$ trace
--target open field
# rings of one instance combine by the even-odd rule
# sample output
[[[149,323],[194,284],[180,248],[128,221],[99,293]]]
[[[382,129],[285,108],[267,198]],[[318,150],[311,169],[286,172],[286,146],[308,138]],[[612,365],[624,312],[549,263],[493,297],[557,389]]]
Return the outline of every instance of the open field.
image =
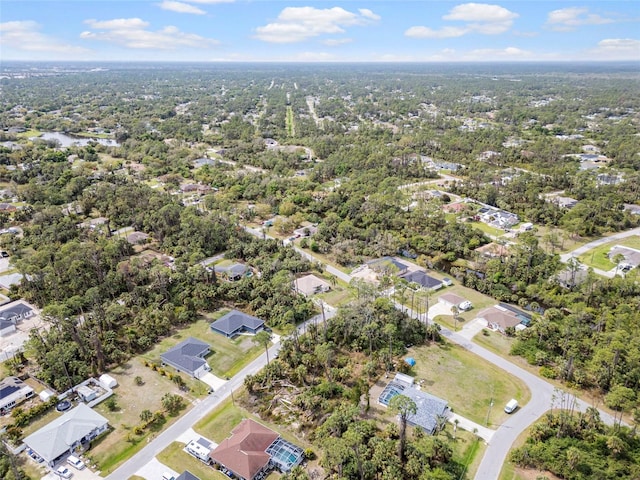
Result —
[[[578,259],[585,265],[607,271],[615,268],[617,266],[607,256],[611,248],[617,245],[625,246],[637,249],[640,249],[640,236],[634,236],[618,240],[616,240],[594,248],[579,256]]]
[[[408,356],[412,356],[418,362],[412,369],[417,381],[423,380],[423,390],[448,401],[451,409],[477,423],[491,427],[502,423],[506,416],[501,407],[512,398],[516,398],[523,405],[530,399],[530,393],[523,381],[507,374],[502,370],[461,347],[445,342],[446,343],[418,347],[409,349]],[[493,400],[493,409],[489,406]]]
[[[196,338],[206,342],[211,346],[211,352],[206,358],[212,370],[213,374],[221,378],[231,377],[251,361],[262,353],[263,347],[253,344],[251,336],[240,335],[232,339],[228,339],[219,334],[213,332],[210,328],[210,323],[226,314],[228,310],[222,310],[206,316],[192,324],[180,330],[173,335],[164,339],[148,352],[142,355],[145,360],[159,363],[161,354],[178,343],[190,337]]]

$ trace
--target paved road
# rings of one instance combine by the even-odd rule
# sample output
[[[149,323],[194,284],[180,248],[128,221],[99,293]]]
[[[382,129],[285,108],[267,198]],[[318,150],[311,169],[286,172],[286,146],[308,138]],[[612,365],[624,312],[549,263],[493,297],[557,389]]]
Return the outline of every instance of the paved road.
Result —
[[[207,415],[229,397],[232,391],[237,389],[243,385],[244,379],[247,375],[254,375],[267,364],[266,352],[253,361],[216,391],[202,400],[197,402],[194,407],[154,439],[134,456],[105,478],[109,480],[119,480],[128,479],[153,459],[176,439]],[[317,315],[298,326],[298,331],[302,334],[310,323],[319,323],[323,321],[322,315]],[[280,341],[269,348],[269,358],[273,360],[281,347]],[[329,306],[325,306],[325,318],[332,318],[337,311]]]
[[[352,277],[348,274],[332,266],[324,263],[325,270],[340,279],[348,283],[351,281]],[[276,238],[271,236],[264,233],[260,230],[245,226],[244,228],[247,232],[256,237],[261,239],[266,238],[272,239],[276,240]],[[294,248],[300,255],[314,263],[320,262],[318,259],[308,252],[294,245]]]
[[[594,248],[613,241],[623,239],[632,236],[640,235],[640,227],[615,234],[606,237],[600,238],[577,248],[571,252],[561,255],[560,258],[562,262],[567,263],[572,258],[576,258]],[[606,276],[611,278],[615,276],[616,271],[613,269],[609,271],[605,271],[594,268],[594,271],[602,276]]]

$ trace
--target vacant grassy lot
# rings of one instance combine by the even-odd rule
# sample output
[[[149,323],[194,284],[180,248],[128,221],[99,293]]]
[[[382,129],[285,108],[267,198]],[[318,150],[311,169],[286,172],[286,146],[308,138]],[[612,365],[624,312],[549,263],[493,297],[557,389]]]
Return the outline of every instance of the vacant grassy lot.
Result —
[[[151,350],[142,356],[146,360],[160,363],[160,355],[167,350],[189,337],[193,337],[206,342],[211,346],[211,352],[206,358],[212,370],[213,374],[221,378],[230,377],[234,375],[250,362],[262,353],[263,348],[253,343],[251,336],[239,336],[232,339],[228,339],[219,334],[212,332],[209,324],[227,313],[226,309],[206,316],[202,319],[177,332],[173,335],[164,339]]]
[[[488,426],[498,425],[507,417],[501,407],[512,398],[517,398],[522,405],[530,399],[530,393],[523,382],[461,347],[446,342],[442,344],[410,348],[408,355],[414,357],[417,362],[413,369],[417,381],[423,380],[422,386],[423,390],[448,401],[451,409],[477,423],[485,425],[489,411]],[[490,403],[493,399],[494,406],[490,409]]]
[[[633,236],[619,240],[615,240],[594,248],[579,256],[578,259],[583,263],[589,266],[607,271],[615,268],[617,266],[607,256],[611,248],[617,245],[625,246],[637,249],[640,249],[640,236]]]
[[[175,384],[165,377],[145,366],[140,358],[134,358],[124,365],[109,372],[118,382],[118,386],[114,391],[114,397],[119,407],[116,411],[109,411],[104,402],[96,406],[95,410],[109,420],[109,424],[113,429],[109,434],[99,439],[88,453],[90,458],[98,465],[103,474],[108,473],[143,447],[147,442],[147,438],[168,425],[177,418],[167,417],[167,423],[153,429],[147,429],[143,435],[133,435],[132,428],[140,422],[140,413],[144,410],[155,412],[162,409],[161,397],[166,393],[176,393],[186,398],[188,410],[194,397],[179,390]],[[144,385],[136,385],[135,377],[141,377]]]

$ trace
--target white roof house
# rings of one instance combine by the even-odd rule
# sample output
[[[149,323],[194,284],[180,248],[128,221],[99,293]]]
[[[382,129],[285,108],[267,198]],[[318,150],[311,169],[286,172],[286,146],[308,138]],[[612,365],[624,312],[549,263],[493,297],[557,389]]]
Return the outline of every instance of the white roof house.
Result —
[[[64,455],[71,452],[78,446],[87,444],[108,428],[108,420],[81,402],[78,406],[43,427],[25,438],[23,443],[51,466]]]

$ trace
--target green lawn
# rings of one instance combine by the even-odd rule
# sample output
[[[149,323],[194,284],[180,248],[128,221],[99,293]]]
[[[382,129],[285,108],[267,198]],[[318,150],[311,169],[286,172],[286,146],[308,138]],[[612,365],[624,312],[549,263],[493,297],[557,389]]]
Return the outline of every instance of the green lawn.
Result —
[[[27,131],[20,133],[19,132],[16,136],[19,138],[23,138],[38,137],[43,134],[42,133],[41,131],[35,130],[27,130]]]
[[[505,234],[503,230],[492,227],[482,222],[469,222],[469,226],[470,225],[490,235],[495,237],[499,237]]]
[[[193,337],[206,342],[211,346],[211,352],[206,358],[211,368],[213,374],[221,378],[231,377],[263,352],[263,348],[253,343],[251,336],[240,335],[232,339],[226,338],[219,334],[213,332],[210,328],[210,323],[224,315],[228,310],[222,310],[212,314],[208,314],[203,318],[159,342],[153,349],[141,356],[145,359],[152,362],[160,362],[160,355],[170,348],[189,337]]]
[[[201,479],[229,479],[225,475],[200,461],[191,455],[183,451],[185,444],[177,442],[173,442],[157,456],[158,460],[169,467],[176,472],[181,473],[186,469]]]
[[[617,266],[607,256],[611,248],[617,245],[625,246],[637,249],[640,249],[640,236],[634,236],[623,239],[612,241],[594,248],[579,256],[578,259],[585,265],[607,271],[615,268]]]
[[[414,357],[417,363],[412,369],[417,381],[423,380],[422,386],[423,390],[448,401],[451,408],[457,413],[468,418],[484,426],[490,410],[488,426],[500,425],[507,416],[500,407],[514,397],[523,405],[530,399],[530,393],[524,382],[508,374],[501,369],[459,346],[445,342],[441,344],[410,348],[408,355]],[[494,401],[494,406],[490,409],[490,401]]]

